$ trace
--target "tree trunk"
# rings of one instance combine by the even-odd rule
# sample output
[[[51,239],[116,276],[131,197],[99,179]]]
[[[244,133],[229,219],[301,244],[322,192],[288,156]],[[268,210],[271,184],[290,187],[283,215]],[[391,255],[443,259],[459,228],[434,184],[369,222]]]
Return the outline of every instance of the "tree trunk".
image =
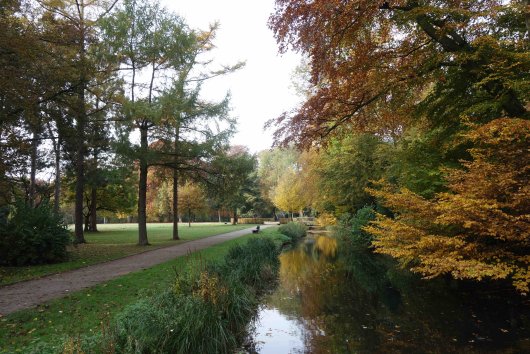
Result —
[[[94,186],[92,186],[91,193],[90,217],[90,228],[89,228],[91,232],[98,232],[97,227],[97,188]]]
[[[188,207],[188,222],[190,228],[191,226],[191,209],[192,208]]]
[[[175,130],[174,155],[173,178],[173,232],[172,237],[173,235],[173,240],[179,240],[178,227],[178,171],[179,166],[178,163],[178,147],[179,141],[180,125],[178,121]]]
[[[138,211],[138,218],[139,236],[138,245],[144,246],[149,245],[148,241],[146,223],[146,203],[147,181],[148,166],[147,161],[148,139],[147,140],[148,131],[146,127],[142,126],[140,127],[141,139],[141,146],[140,144],[141,153],[139,161],[140,162],[139,181]]]
[[[86,106],[86,99],[85,95],[87,86],[86,61],[86,38],[84,18],[84,3],[81,1],[80,12],[79,35],[80,65],[79,69],[80,73],[79,80],[79,85],[77,89],[77,123],[76,129],[77,137],[76,165],[75,172],[76,177],[75,194],[75,210],[74,214],[75,220],[75,241],[77,244],[86,243],[83,231],[83,196],[85,184],[84,167],[84,153],[85,133],[87,117]]]
[[[91,192],[90,216],[90,222],[89,231],[93,232],[97,232],[97,177],[92,181]],[[93,169],[94,175],[97,175],[98,163],[98,151],[96,147],[93,154]],[[99,105],[97,103],[96,107]]]
[[[30,183],[28,196],[29,202],[30,207],[35,207],[36,191],[36,172],[37,168],[38,148],[38,139],[39,135],[35,128],[32,136],[31,153],[30,157],[31,161],[30,172]]]
[[[178,175],[178,171],[176,167],[173,170],[173,231],[172,236],[173,240],[179,240],[178,225]]]
[[[221,216],[221,211],[222,210],[218,209],[218,219],[219,223],[222,223]]]
[[[77,100],[78,100],[77,134],[76,169],[75,200],[75,243],[86,243],[83,232],[83,196],[85,184],[84,167],[84,155],[85,151],[84,147],[86,118],[85,95],[85,89],[86,83],[82,83],[79,87]]]
[[[234,209],[233,214],[233,220],[232,224],[235,225],[236,225],[238,220],[237,219],[237,209]]]
[[[60,202],[61,182],[60,164],[61,154],[61,141],[59,137],[56,144],[53,138],[55,157],[55,175],[54,198],[54,204],[53,209],[55,214],[59,213]]]
[[[84,231],[90,231],[90,214],[86,214],[88,215],[84,215]]]
[[[55,158],[54,165],[55,172],[54,185],[54,201],[53,210],[55,214],[59,214],[60,202],[61,180],[60,166],[61,152],[61,138],[59,134],[59,129],[57,129],[57,139],[55,138],[53,129],[52,129],[49,121],[45,123],[47,124],[48,134],[50,137]]]

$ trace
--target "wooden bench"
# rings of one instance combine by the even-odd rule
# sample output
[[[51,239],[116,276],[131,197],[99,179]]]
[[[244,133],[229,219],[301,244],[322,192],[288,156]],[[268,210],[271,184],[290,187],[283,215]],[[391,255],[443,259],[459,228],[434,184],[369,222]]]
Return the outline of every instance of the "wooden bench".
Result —
[[[259,224],[256,228],[257,229],[252,230],[252,233],[255,234],[259,233],[260,228]]]

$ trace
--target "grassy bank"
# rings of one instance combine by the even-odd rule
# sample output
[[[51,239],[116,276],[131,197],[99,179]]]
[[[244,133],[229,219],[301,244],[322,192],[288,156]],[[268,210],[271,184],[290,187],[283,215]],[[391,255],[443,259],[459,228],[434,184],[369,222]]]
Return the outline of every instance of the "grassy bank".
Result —
[[[176,273],[185,278],[192,273],[182,271],[192,262],[203,264],[210,262],[221,262],[232,247],[242,245],[255,236],[248,235],[237,239],[223,243],[195,253],[190,257],[180,257],[176,259],[140,272],[133,273],[94,287],[74,293],[64,298],[52,301],[33,309],[20,311],[0,319],[0,353],[31,353],[29,347],[38,349],[33,353],[41,353],[38,348],[38,343],[46,347],[50,345],[62,346],[68,338],[73,339],[102,332],[102,328],[108,329],[109,324],[121,313],[126,306],[148,298],[162,294],[175,286]],[[275,228],[262,231],[259,237],[273,240],[277,248],[289,241],[288,237],[281,234]],[[245,265],[242,269],[249,270],[242,275],[249,283],[258,278],[247,275],[252,274],[252,268]],[[233,257],[235,262],[240,263],[237,259]]]
[[[276,281],[279,267],[279,248],[270,237],[251,237],[246,243],[232,246],[222,261],[208,262],[197,260],[184,272],[175,277],[173,286],[154,296],[145,298],[126,307],[112,323],[108,337],[96,336],[78,342],[84,350],[99,353],[108,353],[110,348],[114,348],[121,353],[168,353],[176,354],[197,353],[233,353],[246,336],[248,324],[256,314],[260,298],[264,291],[271,288]]]
[[[130,274],[97,286],[71,294],[64,298],[52,301],[33,309],[23,310],[0,319],[0,353],[27,352],[26,346],[40,342],[46,343],[61,344],[65,337],[74,337],[84,334],[96,333],[106,323],[127,305],[143,297],[155,294],[171,286],[176,271],[184,268],[188,261],[187,257],[179,257],[174,260],[164,263],[146,270]],[[245,242],[249,236],[245,236],[238,239],[226,242],[197,252],[203,260],[221,260],[231,246]]]
[[[154,249],[174,245],[193,240],[252,227],[252,225],[228,225],[213,223],[197,223],[189,227],[185,224],[179,225],[180,240],[176,241],[172,240],[172,224],[148,224],[148,230],[150,246],[137,246],[138,228],[136,224],[114,224],[98,225],[100,232],[96,233],[86,233],[87,244],[69,247],[69,260],[63,263],[21,267],[0,267],[0,286],[6,285],[21,281],[28,280],[44,276],[116,259]]]

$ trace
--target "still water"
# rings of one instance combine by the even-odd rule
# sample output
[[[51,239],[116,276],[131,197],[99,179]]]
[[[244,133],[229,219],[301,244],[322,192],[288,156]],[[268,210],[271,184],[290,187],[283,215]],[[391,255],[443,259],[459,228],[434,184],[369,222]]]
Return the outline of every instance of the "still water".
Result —
[[[292,353],[530,353],[530,306],[527,299],[513,293],[509,287],[494,290],[478,289],[476,284],[466,284],[446,279],[427,281],[400,269],[389,259],[360,251],[340,249],[336,239],[326,236],[307,237],[294,249],[284,252],[280,257],[281,264],[279,285],[275,291],[267,297],[262,305],[250,339],[249,352],[267,354]]]

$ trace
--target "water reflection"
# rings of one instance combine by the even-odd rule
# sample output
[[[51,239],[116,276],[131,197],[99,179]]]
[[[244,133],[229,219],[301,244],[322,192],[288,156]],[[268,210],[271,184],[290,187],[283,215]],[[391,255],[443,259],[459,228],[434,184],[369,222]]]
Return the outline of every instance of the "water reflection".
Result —
[[[304,348],[303,333],[298,321],[292,319],[273,308],[264,308],[260,311],[259,326],[253,336],[256,351],[263,354],[294,353],[304,353]]]
[[[306,239],[294,249],[281,255],[280,282],[277,290],[266,299],[253,339],[258,353],[392,353],[396,352],[421,353],[480,353],[484,352],[501,353],[530,352],[529,307],[521,298],[512,294],[508,288],[504,291],[487,292],[465,284],[442,280],[426,282],[411,274],[395,267],[389,259],[364,252],[339,249],[336,239],[326,236]]]

